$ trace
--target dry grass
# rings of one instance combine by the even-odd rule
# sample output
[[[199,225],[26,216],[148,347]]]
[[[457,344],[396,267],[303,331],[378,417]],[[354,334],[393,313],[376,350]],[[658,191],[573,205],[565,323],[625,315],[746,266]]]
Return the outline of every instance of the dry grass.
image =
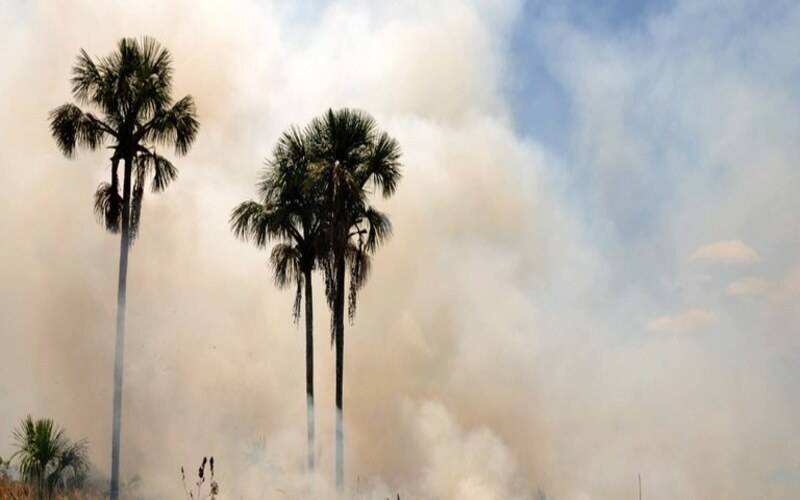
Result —
[[[5,500],[38,500],[35,491],[28,485],[22,482],[0,479],[0,499]],[[74,492],[70,493],[59,493],[55,494],[52,500],[103,500],[107,497],[94,494],[82,492]]]

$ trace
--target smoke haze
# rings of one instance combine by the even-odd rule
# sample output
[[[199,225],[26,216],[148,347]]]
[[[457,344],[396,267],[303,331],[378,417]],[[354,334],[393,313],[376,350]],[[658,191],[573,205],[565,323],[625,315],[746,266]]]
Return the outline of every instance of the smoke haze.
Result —
[[[800,8],[788,1],[760,9],[756,2],[670,2],[616,32],[585,19],[583,2],[556,7],[511,1],[371,2],[108,2],[0,2],[0,40],[6,49],[0,84],[0,284],[0,457],[11,454],[10,428],[27,414],[52,417],[74,438],[88,437],[91,461],[106,473],[110,456],[112,373],[118,241],[93,220],[92,194],[109,173],[108,150],[62,158],[48,132],[47,112],[70,99],[69,72],[80,49],[105,56],[122,36],[155,36],[174,56],[176,98],[191,92],[198,106],[201,131],[189,155],[174,160],[181,177],[162,194],[145,196],[141,233],[130,255],[122,440],[122,479],[141,476],[143,493],[160,499],[180,496],[180,465],[192,469],[203,455],[215,455],[224,498],[282,498],[302,492],[305,451],[304,337],[291,320],[292,294],[274,289],[265,253],[234,239],[227,225],[231,208],[253,195],[258,172],[282,129],[345,105],[366,110],[403,145],[403,178],[394,198],[374,202],[391,215],[395,235],[377,255],[353,325],[346,329],[344,390],[346,475],[350,492],[382,498],[399,491],[403,498],[461,500],[550,498],[572,500],[635,498],[637,473],[642,473],[647,499],[791,499],[800,491],[800,381],[798,173]],[[334,372],[322,280],[316,276],[315,326],[318,495],[326,495],[334,472]],[[564,101],[568,120],[531,101],[543,93]],[[544,129],[562,138],[553,143],[537,131]]]

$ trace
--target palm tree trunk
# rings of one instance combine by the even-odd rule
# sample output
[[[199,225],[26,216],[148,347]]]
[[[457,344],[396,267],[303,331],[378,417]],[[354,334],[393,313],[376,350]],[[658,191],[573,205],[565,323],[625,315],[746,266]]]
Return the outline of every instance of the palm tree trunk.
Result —
[[[314,403],[314,368],[313,345],[313,308],[312,275],[311,270],[304,271],[305,291],[305,312],[306,334],[306,382],[307,404],[307,426],[308,448],[308,470],[312,475],[314,470],[315,430]]]
[[[345,286],[345,270],[344,245],[337,253],[335,264],[336,272],[334,311],[334,328],[336,356],[336,393],[335,397],[336,403],[336,482],[337,490],[341,493],[344,486],[344,441],[343,404],[343,394],[344,326]]]
[[[120,439],[122,402],[123,362],[127,274],[130,232],[129,230],[132,158],[126,156],[124,166],[123,200],[121,230],[117,304],[117,315],[113,383],[113,410],[110,500],[119,500],[119,483]]]

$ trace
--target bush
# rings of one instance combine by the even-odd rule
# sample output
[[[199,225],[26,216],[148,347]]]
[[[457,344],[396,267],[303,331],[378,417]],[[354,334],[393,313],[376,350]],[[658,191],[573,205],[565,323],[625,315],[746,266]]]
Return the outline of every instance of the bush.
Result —
[[[49,419],[34,420],[28,415],[13,432],[13,436],[17,450],[10,459],[17,459],[20,478],[37,492],[37,497],[41,500],[53,498],[54,493],[79,488],[85,479],[88,468],[85,441],[72,442],[66,438],[64,430],[56,425]]]

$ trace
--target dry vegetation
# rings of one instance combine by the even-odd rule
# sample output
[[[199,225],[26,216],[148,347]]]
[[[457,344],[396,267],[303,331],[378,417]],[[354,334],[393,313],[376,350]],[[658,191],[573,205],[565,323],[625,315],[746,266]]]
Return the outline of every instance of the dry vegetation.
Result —
[[[37,500],[38,497],[34,488],[26,483],[0,478],[0,499],[5,500]],[[53,495],[52,500],[104,500],[103,495],[87,492],[77,491],[75,492],[58,492]]]

